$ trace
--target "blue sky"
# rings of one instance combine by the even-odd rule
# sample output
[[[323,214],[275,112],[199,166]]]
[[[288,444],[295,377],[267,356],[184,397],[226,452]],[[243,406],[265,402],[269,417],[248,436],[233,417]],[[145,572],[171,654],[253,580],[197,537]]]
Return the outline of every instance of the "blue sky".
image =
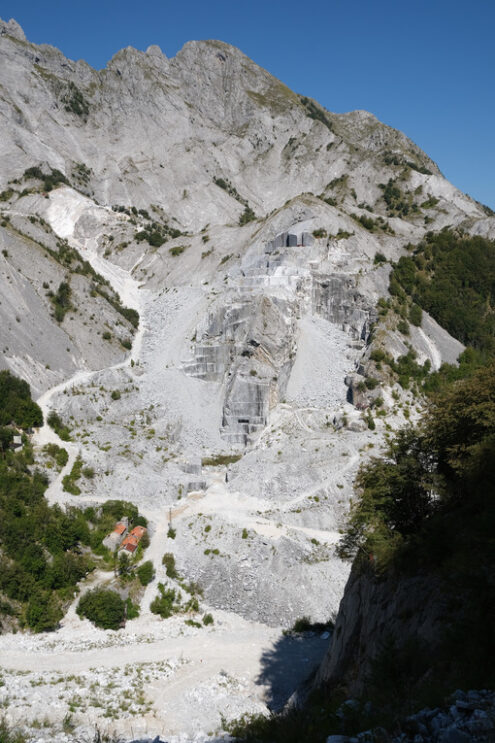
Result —
[[[363,108],[373,113],[382,121],[405,132],[436,161],[447,178],[470,195],[495,209],[495,88],[494,84],[495,62],[495,0],[299,0],[252,0],[240,3],[235,0],[139,0],[81,0],[75,3],[61,0],[0,0],[0,16],[6,21],[12,16],[22,25],[29,40],[56,45],[71,59],[83,58],[99,69],[122,47],[131,45],[141,50],[156,42],[167,56],[173,56],[187,40],[217,38],[235,45],[298,93],[313,97],[334,113]]]

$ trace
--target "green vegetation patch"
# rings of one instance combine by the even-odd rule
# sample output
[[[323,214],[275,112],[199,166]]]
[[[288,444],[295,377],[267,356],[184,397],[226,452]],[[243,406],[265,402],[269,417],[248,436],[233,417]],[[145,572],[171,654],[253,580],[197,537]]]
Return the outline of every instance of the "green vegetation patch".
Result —
[[[124,624],[126,613],[126,604],[119,594],[111,590],[96,588],[84,594],[79,601],[76,611],[79,616],[88,618],[95,626],[105,629],[110,629],[117,630]]]
[[[305,97],[301,96],[299,100],[301,104],[304,108],[308,117],[321,123],[325,126],[333,133],[333,125],[327,114],[321,106],[314,101]]]
[[[31,395],[30,388],[27,382],[16,377],[6,370],[0,371],[0,425],[3,426],[13,424],[23,429],[27,429],[31,427],[39,427],[43,425],[43,416],[40,407],[32,400]]]
[[[413,201],[413,197],[411,193],[404,193],[401,189],[396,180],[390,179],[386,184],[378,184],[383,192],[383,199],[385,202],[388,216],[403,218],[407,216],[411,213],[419,213],[419,206]]]
[[[47,295],[52,303],[54,308],[54,316],[58,323],[62,322],[67,312],[74,308],[71,302],[71,288],[69,282],[63,280],[60,284],[56,293],[49,291]]]
[[[59,415],[55,411],[51,411],[47,418],[47,423],[63,441],[71,441],[70,429],[68,425],[64,423]]]
[[[82,473],[83,465],[82,459],[78,456],[75,461],[71,469],[71,472],[63,477],[62,482],[63,490],[77,496],[81,494],[81,491],[76,482],[80,479]]]
[[[43,447],[43,451],[53,458],[58,468],[61,469],[67,464],[68,460],[68,453],[66,449],[58,446],[58,445],[53,443],[49,443]]]
[[[159,593],[153,600],[150,605],[151,612],[160,616],[165,619],[168,618],[174,614],[182,611],[179,593],[173,588],[166,589],[162,583],[158,583],[158,589]]]
[[[202,466],[216,466],[233,464],[241,459],[242,454],[234,454],[230,455],[224,454],[220,454],[212,457],[206,457],[202,459]]]
[[[145,586],[151,583],[154,577],[154,570],[152,561],[146,561],[139,566],[136,570],[136,573],[141,585]]]
[[[462,233],[444,230],[438,234],[428,233],[423,241],[416,246],[408,245],[412,255],[400,258],[390,277],[390,289],[392,294],[399,294],[401,289],[421,308],[429,312],[440,325],[461,342],[485,353],[495,354],[495,310],[492,305],[495,294],[495,242],[478,236],[472,237]],[[415,319],[418,319],[418,311],[414,309]]]
[[[50,168],[50,173],[44,173],[39,166],[34,166],[24,170],[23,179],[28,180],[34,179],[42,181],[42,190],[48,192],[59,185],[70,185],[68,179],[62,172],[57,169]]]
[[[62,98],[62,102],[64,103],[65,110],[83,118],[87,117],[89,110],[89,104],[77,86],[72,82],[69,81],[67,91]]]

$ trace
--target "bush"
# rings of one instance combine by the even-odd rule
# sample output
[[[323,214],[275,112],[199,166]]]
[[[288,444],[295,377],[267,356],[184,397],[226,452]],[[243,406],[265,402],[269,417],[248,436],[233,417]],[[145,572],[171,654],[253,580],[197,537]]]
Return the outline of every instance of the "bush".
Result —
[[[74,83],[69,82],[66,94],[62,97],[62,101],[65,105],[65,110],[83,118],[87,116],[89,112],[89,105],[81,92]]]
[[[211,613],[206,613],[203,617],[203,619],[202,620],[204,625],[206,626],[210,625],[214,623],[214,619]]]
[[[77,480],[79,480],[81,476],[83,463],[81,458],[78,456],[75,461],[72,467],[70,474],[64,476],[62,480],[63,490],[77,496],[81,494],[81,490],[76,484]]]
[[[311,630],[312,626],[311,620],[308,616],[304,616],[299,618],[295,621],[293,626],[292,631],[296,633],[301,633],[306,632]]]
[[[144,586],[148,585],[153,580],[154,576],[154,570],[152,561],[146,561],[141,565],[137,568],[136,572],[140,583]]]
[[[171,539],[175,539],[176,535],[176,530],[171,526],[169,526],[167,533],[167,537]]]
[[[111,399],[115,401],[120,399],[121,398],[121,394],[119,390],[113,390],[111,393]]]
[[[379,380],[373,377],[370,376],[365,379],[365,385],[368,390],[372,390],[376,388],[379,384]]]
[[[417,304],[413,304],[410,310],[409,315],[409,321],[414,325],[418,327],[421,325],[422,319],[422,310]]]
[[[49,591],[37,589],[32,594],[26,608],[25,617],[27,625],[35,632],[51,631],[56,629],[63,614],[59,601],[56,595]]]
[[[241,215],[239,221],[239,225],[242,226],[256,219],[256,216],[253,210],[248,206],[246,206],[244,211]]]
[[[181,255],[188,246],[181,245],[179,246],[175,246],[169,249],[170,254],[175,257]]]
[[[166,573],[169,578],[174,579],[178,578],[178,574],[175,565],[175,558],[173,554],[168,552],[163,555],[162,559],[162,563],[166,568]]]
[[[0,721],[0,743],[28,743],[28,739],[20,730],[10,727],[3,717]]]
[[[67,464],[68,460],[68,453],[66,449],[62,448],[55,444],[49,443],[43,447],[43,451],[53,458],[54,458],[56,463],[59,468],[63,468]]]
[[[83,595],[79,601],[76,611],[79,616],[88,618],[94,624],[98,627],[105,629],[118,629],[124,624],[126,608],[126,604],[116,592],[109,590],[96,588]]]
[[[133,603],[130,597],[128,597],[125,602],[126,612],[126,619],[131,620],[139,617],[140,611],[139,605]]]
[[[62,323],[66,313],[72,308],[71,297],[71,288],[69,283],[64,281],[60,283],[56,294],[49,297],[54,307],[54,315],[57,322]]]
[[[150,605],[150,609],[152,613],[157,614],[163,618],[168,618],[181,609],[178,599],[179,598],[175,589],[166,589],[162,583],[158,583],[159,594],[153,600]]]
[[[64,424],[59,415],[52,410],[47,417],[47,423],[63,441],[71,441],[70,430],[66,424]]]

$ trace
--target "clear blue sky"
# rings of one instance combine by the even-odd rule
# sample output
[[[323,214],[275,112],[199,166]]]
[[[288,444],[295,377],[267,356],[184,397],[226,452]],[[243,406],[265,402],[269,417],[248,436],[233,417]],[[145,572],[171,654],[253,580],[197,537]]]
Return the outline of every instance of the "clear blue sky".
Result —
[[[5,21],[14,16],[32,42],[54,44],[72,59],[82,58],[99,69],[122,47],[131,45],[141,50],[156,42],[167,56],[173,56],[187,40],[217,38],[235,45],[298,93],[312,96],[334,113],[363,108],[375,114],[380,120],[405,132],[438,163],[445,176],[461,189],[495,209],[495,82],[495,0],[269,0],[175,0],[118,0],[0,0],[0,15]]]

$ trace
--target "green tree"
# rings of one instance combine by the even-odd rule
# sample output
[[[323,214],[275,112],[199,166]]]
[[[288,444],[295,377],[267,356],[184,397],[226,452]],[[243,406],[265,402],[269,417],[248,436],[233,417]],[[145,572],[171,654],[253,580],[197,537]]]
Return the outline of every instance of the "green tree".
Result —
[[[154,570],[152,561],[146,561],[141,565],[137,568],[136,572],[140,582],[144,586],[148,585],[153,580],[154,574]]]
[[[0,427],[0,451],[4,452],[8,450],[13,440],[13,433],[12,429],[5,427]]]
[[[96,588],[83,595],[79,601],[76,611],[79,616],[88,618],[92,622],[98,627],[105,629],[117,629],[123,624],[125,617],[126,604],[116,592],[109,590]]]

